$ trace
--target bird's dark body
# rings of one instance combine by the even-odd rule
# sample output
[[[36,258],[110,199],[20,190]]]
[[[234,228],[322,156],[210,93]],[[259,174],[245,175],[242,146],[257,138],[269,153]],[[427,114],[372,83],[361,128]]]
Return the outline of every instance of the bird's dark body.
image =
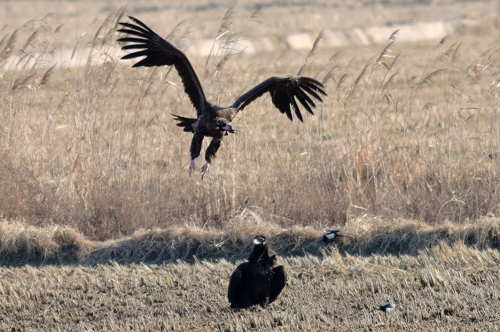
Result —
[[[206,98],[200,82],[192,66],[186,56],[179,50],[158,35],[138,19],[128,16],[134,23],[120,22],[123,28],[118,30],[131,36],[118,39],[118,41],[129,43],[121,48],[122,50],[135,50],[121,58],[128,59],[143,57],[140,61],[133,65],[133,67],[170,66],[174,66],[182,80],[184,90],[189,97],[192,104],[197,111],[197,119],[173,115],[185,132],[192,132],[193,136],[190,150],[191,157],[190,172],[194,169],[194,161],[200,154],[204,137],[211,137],[212,141],[207,149],[205,156],[206,163],[202,168],[203,175],[215,156],[220,146],[224,135],[234,132],[231,122],[237,114],[253,101],[269,91],[273,103],[280,112],[286,114],[289,119],[293,120],[292,111],[299,120],[304,121],[298,105],[302,105],[309,113],[314,114],[312,110],[315,106],[314,99],[322,102],[321,95],[326,95],[322,84],[314,79],[302,76],[280,77],[270,77],[238,97],[232,105],[227,107],[222,107],[209,103]]]
[[[238,283],[228,291],[228,298],[232,308],[247,308],[253,305],[260,305],[264,307],[269,303],[270,291],[270,284],[272,279],[272,275],[266,267],[254,263],[246,262],[239,265],[234,273],[233,278],[240,278]]]
[[[234,130],[221,131],[216,124],[219,122],[224,122],[228,123],[232,121],[235,111],[234,109],[219,109],[219,110],[205,114],[200,115],[197,119],[193,118],[188,118],[173,114],[175,120],[178,121],[177,126],[183,127],[185,132],[197,133],[197,132],[205,136],[215,138],[221,138],[229,132],[234,133]],[[217,107],[211,106],[215,109]]]
[[[259,305],[263,307],[270,303],[274,302],[286,284],[286,274],[283,266],[279,266],[275,267],[277,258],[274,254],[269,257],[269,249],[266,243],[261,244],[256,244],[247,262],[240,264],[232,274],[230,280],[228,290],[228,298],[232,308],[247,308],[254,305]]]

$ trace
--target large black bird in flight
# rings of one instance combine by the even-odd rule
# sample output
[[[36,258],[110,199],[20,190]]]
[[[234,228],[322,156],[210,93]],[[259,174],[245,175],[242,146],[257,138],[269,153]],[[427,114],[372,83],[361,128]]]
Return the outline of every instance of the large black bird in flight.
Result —
[[[269,248],[265,241],[265,237],[261,235],[257,235],[254,239],[254,247],[247,261],[239,265],[231,275],[228,288],[228,298],[232,308],[247,308],[253,305],[260,305],[264,307],[268,304],[276,300],[276,299],[286,285],[287,277],[285,270],[283,266],[275,266],[277,258],[275,254],[269,255]]]
[[[126,43],[121,49],[134,51],[122,57],[122,59],[145,57],[136,63],[132,67],[174,66],[182,80],[184,89],[197,112],[197,118],[190,118],[174,115],[178,127],[183,127],[185,132],[190,132],[194,134],[190,147],[191,160],[189,171],[191,175],[195,167],[195,160],[200,154],[204,136],[213,137],[206,151],[205,157],[206,163],[201,169],[202,178],[216,154],[221,144],[223,136],[234,132],[231,122],[238,112],[242,110],[253,101],[267,92],[271,95],[272,102],[278,110],[292,120],[292,109],[299,121],[304,121],[298,105],[300,103],[310,114],[314,114],[312,109],[316,106],[313,99],[322,101],[321,95],[326,96],[323,85],[315,79],[301,76],[279,77],[270,77],[237,98],[233,104],[227,107],[223,107],[209,103],[206,98],[200,82],[192,66],[184,53],[162,38],[147,26],[136,18],[128,16],[134,23],[120,22],[122,28],[117,31],[130,35],[117,40]]]

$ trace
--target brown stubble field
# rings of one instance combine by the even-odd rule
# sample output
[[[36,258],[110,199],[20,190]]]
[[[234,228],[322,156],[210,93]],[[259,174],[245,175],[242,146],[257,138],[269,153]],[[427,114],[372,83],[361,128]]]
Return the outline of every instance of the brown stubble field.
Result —
[[[0,61],[3,67],[12,49],[32,59],[29,65],[10,63],[8,71],[2,71],[0,102],[3,124],[0,128],[1,283],[0,288],[1,330],[306,330],[496,330],[499,323],[499,168],[499,40],[487,3],[465,3],[458,9],[444,2],[439,8],[446,19],[485,17],[478,26],[464,26],[446,39],[412,44],[392,43],[330,49],[319,46],[313,51],[292,51],[284,43],[285,34],[304,30],[317,35],[328,23],[329,7],[276,7],[264,5],[256,15],[250,6],[236,7],[231,15],[223,2],[193,9],[187,6],[128,7],[125,13],[136,15],[165,37],[174,29],[172,40],[181,43],[220,35],[255,40],[267,33],[278,43],[276,52],[191,58],[211,101],[226,105],[246,89],[272,75],[305,74],[325,83],[328,95],[313,116],[305,115],[303,123],[289,121],[272,107],[268,97],[255,102],[233,122],[238,133],[227,137],[205,179],[188,175],[190,137],[174,125],[170,113],[188,116],[194,114],[174,70],[130,69],[131,63],[118,61],[120,54],[114,32],[120,5],[92,11],[98,3],[91,3],[80,13],[74,2],[67,3],[69,14],[42,18],[36,4],[20,16],[13,10],[1,34]],[[237,263],[247,256],[254,233],[266,234],[289,273],[289,282],[278,301],[265,310],[231,311],[225,297],[228,278]],[[436,12],[426,7],[413,8],[410,19],[404,7],[374,8],[383,12],[378,21],[367,15],[374,7],[361,8],[342,3],[333,17],[334,28],[387,23],[392,16],[404,20],[432,19]],[[320,242],[323,228],[338,228],[353,238],[328,247]],[[59,49],[74,55],[61,66],[47,66],[46,52],[58,53]],[[373,309],[389,300],[397,304],[390,315]],[[175,19],[159,20],[158,15],[176,15]],[[308,21],[307,15],[322,18]]]
[[[0,325],[3,330],[25,331],[36,330],[156,331],[160,330],[191,331],[219,330],[223,331],[276,330],[292,331],[305,330],[360,330],[459,331],[474,330],[493,331],[498,329],[499,267],[500,256],[497,249],[479,250],[460,244],[453,246],[442,245],[423,251],[419,255],[385,256],[341,256],[338,250],[326,251],[324,257],[292,257],[281,260],[288,270],[289,282],[279,299],[264,310],[260,308],[238,311],[229,310],[225,295],[229,271],[234,268],[233,263],[223,259],[216,262],[200,261],[192,265],[181,261],[158,266],[149,264],[82,266],[57,266],[47,265],[37,268],[30,266],[2,270],[1,299],[0,305],[3,315]],[[375,309],[388,300],[396,303],[395,311],[387,314]]]

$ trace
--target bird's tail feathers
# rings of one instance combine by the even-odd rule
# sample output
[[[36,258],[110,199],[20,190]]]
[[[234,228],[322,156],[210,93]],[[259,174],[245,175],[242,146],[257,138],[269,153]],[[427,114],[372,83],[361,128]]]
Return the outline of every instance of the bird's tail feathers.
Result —
[[[197,119],[183,117],[178,115],[172,114],[173,115],[175,120],[178,121],[177,126],[182,127],[184,132],[189,132],[194,133],[195,125],[195,124],[197,121]]]

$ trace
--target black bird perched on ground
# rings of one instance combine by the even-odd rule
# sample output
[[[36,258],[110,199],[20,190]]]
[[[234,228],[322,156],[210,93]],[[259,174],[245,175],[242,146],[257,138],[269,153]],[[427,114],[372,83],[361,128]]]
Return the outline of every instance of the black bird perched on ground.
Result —
[[[299,121],[304,121],[298,105],[301,104],[310,114],[314,114],[312,109],[316,106],[313,99],[322,101],[321,95],[326,96],[323,85],[315,79],[301,76],[281,77],[270,77],[237,98],[231,106],[223,107],[211,104],[207,100],[200,82],[192,66],[184,53],[162,38],[147,26],[136,18],[128,16],[135,23],[118,23],[124,27],[117,31],[131,35],[117,40],[128,44],[122,47],[123,50],[134,50],[133,52],[122,57],[122,59],[130,59],[140,57],[145,57],[132,67],[170,66],[174,66],[182,80],[184,89],[197,112],[197,118],[188,118],[173,114],[179,127],[183,127],[185,132],[190,132],[194,134],[190,149],[191,161],[189,169],[190,175],[195,167],[195,160],[200,154],[204,137],[213,137],[205,153],[206,164],[201,168],[202,178],[216,154],[221,144],[223,136],[234,132],[231,122],[238,112],[242,110],[253,101],[267,92],[271,95],[272,102],[278,110],[292,120],[292,109]]]
[[[228,299],[231,304],[231,308],[247,308],[253,305],[260,305],[264,307],[268,304],[276,300],[286,283],[287,278],[285,270],[283,266],[273,267],[276,263],[277,258],[275,254],[269,256],[269,248],[265,241],[265,236],[258,235],[253,239],[254,246],[247,262],[240,264],[232,274],[230,278],[228,290]]]
[[[346,237],[350,238],[350,237],[345,235],[341,235],[339,230],[327,230],[326,232],[325,230],[323,237],[323,241],[328,243],[339,237]]]

